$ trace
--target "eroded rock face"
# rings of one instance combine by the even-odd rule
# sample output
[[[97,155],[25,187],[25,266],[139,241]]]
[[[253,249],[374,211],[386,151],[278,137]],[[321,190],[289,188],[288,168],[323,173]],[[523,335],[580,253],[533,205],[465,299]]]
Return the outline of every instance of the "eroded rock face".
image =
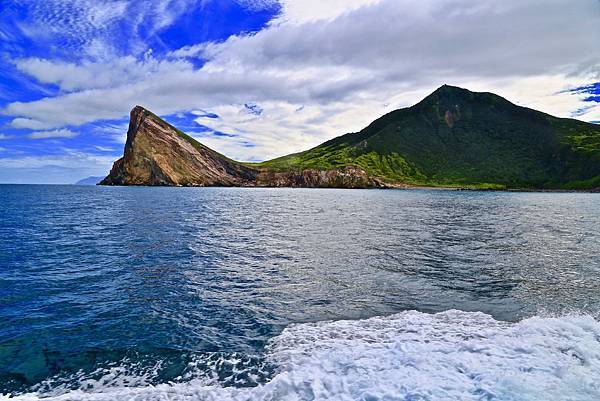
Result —
[[[350,166],[339,170],[313,170],[279,172],[256,168],[231,160],[201,144],[142,107],[136,106],[131,112],[126,144],[123,157],[115,162],[108,176],[98,184],[103,185],[189,186],[246,186],[279,187],[342,188],[377,188],[386,186],[383,182],[370,176],[362,169]]]
[[[283,172],[261,171],[257,176],[257,185],[271,187],[296,187],[319,188],[386,188],[386,184],[379,180],[370,176],[363,170],[356,167],[349,166],[342,170],[321,170],[309,169],[298,172]]]
[[[239,163],[232,161],[192,139],[142,107],[136,106],[131,112],[126,144],[123,157],[115,162],[110,173],[100,184],[105,185],[140,185],[199,186],[238,186],[249,185],[255,180],[256,171]]]

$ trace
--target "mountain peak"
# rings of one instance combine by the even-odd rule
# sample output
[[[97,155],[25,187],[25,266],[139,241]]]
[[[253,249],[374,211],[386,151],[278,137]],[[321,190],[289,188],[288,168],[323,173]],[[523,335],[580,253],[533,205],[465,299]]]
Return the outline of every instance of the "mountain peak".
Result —
[[[436,100],[448,98],[456,99],[463,98],[471,98],[475,93],[467,89],[452,85],[444,84],[438,88],[423,100],[430,99],[436,99]]]
[[[138,105],[137,105],[132,108],[130,113],[133,114],[139,114],[144,112],[148,112],[150,110],[148,110],[142,106]]]
[[[518,107],[499,95],[489,92],[475,92],[461,87],[444,84],[438,88],[416,105],[414,107],[418,109],[423,107],[427,108],[437,104],[437,107],[450,110],[456,107],[469,106],[473,106],[496,105],[493,107],[514,108]]]
[[[248,164],[234,161],[200,143],[141,106],[135,106],[132,110],[123,157],[115,162],[108,176],[101,181],[100,185],[228,186],[242,186],[331,187],[354,188],[379,187],[384,186],[383,182],[367,174],[363,169],[352,166],[326,171],[315,169],[304,169],[300,171],[275,171],[257,168]]]
[[[166,121],[148,109],[140,105],[136,105],[131,109],[130,114],[130,123],[135,122],[142,123],[144,119],[148,118],[148,117],[157,122],[166,125],[170,125]]]
[[[152,114],[154,113],[151,113],[145,108],[139,105],[136,105],[131,109],[130,114],[130,122],[137,120],[140,116],[145,115]]]
[[[469,90],[464,88],[452,85],[447,84],[443,84],[434,91],[433,93],[437,92],[441,92],[446,91],[446,92],[451,91],[463,91],[470,92]]]

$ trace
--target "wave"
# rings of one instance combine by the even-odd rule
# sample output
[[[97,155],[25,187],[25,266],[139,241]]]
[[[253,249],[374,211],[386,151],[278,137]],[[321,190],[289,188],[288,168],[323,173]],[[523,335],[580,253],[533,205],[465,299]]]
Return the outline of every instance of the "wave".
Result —
[[[0,396],[0,400],[98,401],[109,400],[159,401],[166,400],[265,400],[412,400],[600,400],[600,322],[588,315],[572,315],[560,317],[534,317],[514,323],[498,321],[483,313],[452,310],[435,314],[408,311],[389,316],[352,321],[345,320],[291,325],[270,341],[264,358],[275,367],[275,371],[267,382],[251,387],[224,386],[208,374],[177,383],[145,384],[137,378],[120,378],[117,385],[105,385],[107,378],[82,381],[78,389],[67,390],[63,393],[39,391],[13,396]]]

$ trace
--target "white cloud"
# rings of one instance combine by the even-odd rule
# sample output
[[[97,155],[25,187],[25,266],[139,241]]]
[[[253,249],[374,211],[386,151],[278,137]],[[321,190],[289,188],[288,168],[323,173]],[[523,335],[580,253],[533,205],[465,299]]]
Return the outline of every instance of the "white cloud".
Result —
[[[502,2],[465,0],[411,2],[404,0],[387,0],[344,14],[330,21],[316,21],[299,24],[280,24],[250,36],[235,36],[224,42],[205,47],[204,55],[220,68],[264,68],[286,71],[307,68],[341,67],[372,73],[376,79],[394,82],[402,80],[414,83],[430,81],[432,73],[435,78],[474,77],[523,76],[572,69],[591,59],[598,61],[596,33],[600,33],[596,18],[591,15],[600,11],[598,1],[586,0],[566,9],[563,1]]]
[[[282,0],[283,11],[280,17],[274,23],[276,24],[284,22],[289,23],[299,24],[313,21],[333,19],[347,13],[368,5],[372,5],[380,2],[382,0],[304,0],[300,1],[294,0]]]
[[[96,148],[94,149],[104,152],[113,152],[117,149],[115,149],[111,147],[99,146],[97,145],[93,147]]]
[[[31,133],[27,135],[28,138],[33,139],[38,139],[61,138],[70,138],[77,137],[78,133],[71,131],[67,129],[56,129],[58,130],[46,131],[36,131]]]
[[[104,2],[96,1],[88,5],[89,7],[84,8],[86,19],[94,28],[102,28],[122,17],[127,10],[128,2],[126,1],[118,1]]]
[[[100,32],[106,33],[112,22],[125,13],[127,2],[117,2],[102,0],[97,1],[87,0],[46,0],[38,2],[30,2],[27,9],[28,13],[26,19],[17,23],[21,31],[30,38],[36,40],[52,37],[60,37],[63,46],[80,46],[98,36]]]
[[[392,108],[376,102],[361,102],[360,112],[355,108],[339,102],[326,105],[305,105],[276,101],[270,101],[259,104],[263,111],[260,115],[253,114],[243,104],[219,106],[212,109],[220,118],[197,117],[196,122],[213,130],[234,136],[215,136],[203,134],[202,137],[197,137],[201,142],[237,159],[247,161],[272,158],[313,147],[323,142],[324,138],[330,138],[350,131],[349,126],[356,130],[365,126],[373,119],[388,111]]]
[[[155,76],[167,73],[192,70],[192,65],[188,62],[182,60],[168,61],[160,61],[149,55],[142,60],[138,60],[131,56],[116,58],[109,61],[95,62],[88,60],[79,64],[33,58],[15,60],[16,67],[21,71],[33,77],[41,83],[57,84],[64,91],[70,92],[83,89],[110,88],[146,79],[150,76]]]
[[[131,107],[138,103],[162,115],[196,109],[210,110],[220,115],[220,120],[201,119],[209,128],[233,134],[237,137],[201,137],[203,142],[230,156],[246,159],[266,158],[304,149],[337,135],[358,130],[383,113],[415,102],[443,83],[464,86],[474,90],[493,91],[517,103],[566,117],[582,107],[582,95],[571,95],[563,90],[598,79],[600,60],[597,50],[600,27],[597,20],[600,4],[594,0],[567,3],[559,0],[504,1],[480,0],[428,0],[417,3],[408,0],[284,1],[282,15],[257,34],[233,36],[223,43],[200,44],[172,52],[170,60],[142,68],[131,59],[66,66],[70,74],[61,73],[61,67],[45,60],[25,60],[19,67],[41,81],[56,83],[69,93],[32,102],[9,104],[3,112],[14,117],[13,127],[46,130],[125,116]],[[179,58],[200,56],[208,62],[197,71]],[[265,111],[259,116],[247,113],[242,105],[247,102],[258,103]],[[598,119],[598,106],[577,117],[589,120]],[[90,84],[86,74],[99,74],[98,82]]]
[[[257,72],[244,72],[236,73],[222,72],[208,73],[201,70],[196,72],[180,72],[156,75],[146,80],[109,89],[93,89],[28,103],[16,102],[9,104],[4,111],[5,114],[23,116],[13,120],[11,125],[16,128],[47,129],[70,125],[78,125],[102,119],[123,118],[134,105],[140,104],[160,114],[167,114],[192,108],[200,108],[204,105],[213,106],[230,103],[234,99],[242,99],[254,96],[261,100],[267,99],[306,98],[293,89],[299,83],[290,81],[286,83],[274,81],[270,75]]]
[[[0,132],[0,140],[4,140],[9,139],[14,137],[12,135],[2,134]]]

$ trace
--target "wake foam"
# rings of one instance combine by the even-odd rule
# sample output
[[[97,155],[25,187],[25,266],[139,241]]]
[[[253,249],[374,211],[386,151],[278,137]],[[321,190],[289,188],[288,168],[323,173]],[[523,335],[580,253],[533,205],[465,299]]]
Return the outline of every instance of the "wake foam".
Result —
[[[100,379],[86,390],[82,388],[58,395],[39,392],[19,395],[10,400],[144,400],[370,400],[573,400],[600,400],[600,323],[590,316],[568,316],[557,318],[534,317],[517,323],[500,322],[483,313],[454,311],[431,314],[410,311],[390,316],[354,321],[341,321],[291,325],[269,343],[266,359],[277,367],[270,381],[255,387],[227,387],[209,378],[192,378],[185,382],[154,385],[105,387]],[[0,396],[0,400],[9,400],[8,396]]]

